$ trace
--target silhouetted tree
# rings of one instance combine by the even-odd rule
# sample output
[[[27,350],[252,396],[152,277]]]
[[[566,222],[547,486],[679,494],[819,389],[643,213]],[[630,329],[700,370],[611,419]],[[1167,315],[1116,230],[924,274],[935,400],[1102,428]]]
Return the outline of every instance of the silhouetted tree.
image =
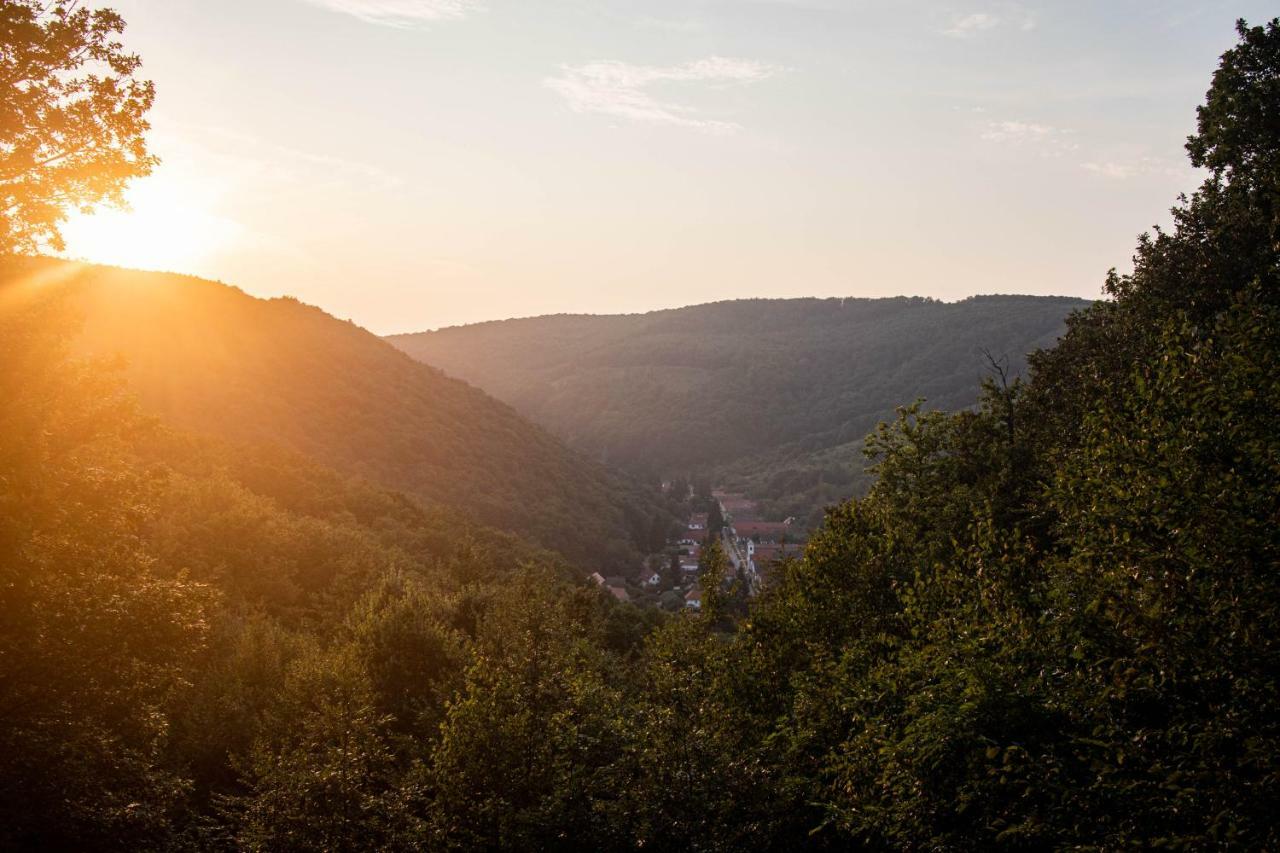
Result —
[[[73,0],[0,0],[0,156],[0,253],[63,248],[58,226],[69,210],[104,201],[118,203],[127,180],[148,174],[157,160],[148,153],[143,134],[150,127],[145,117],[154,99],[153,83],[136,78],[141,59],[125,52],[115,37],[126,28],[123,19],[111,9],[90,9]]]
[[[679,553],[671,553],[663,575],[663,583],[665,588],[671,588],[679,586],[683,580],[683,571],[681,564]]]
[[[664,514],[656,514],[652,518],[646,543],[648,552],[659,552],[664,548],[669,537],[671,526],[671,519]]]
[[[718,537],[725,526],[726,522],[719,502],[714,500],[711,503],[708,515],[708,538],[714,538]]]
[[[692,478],[693,496],[696,502],[703,503],[713,500],[711,478],[705,475],[696,475]]]

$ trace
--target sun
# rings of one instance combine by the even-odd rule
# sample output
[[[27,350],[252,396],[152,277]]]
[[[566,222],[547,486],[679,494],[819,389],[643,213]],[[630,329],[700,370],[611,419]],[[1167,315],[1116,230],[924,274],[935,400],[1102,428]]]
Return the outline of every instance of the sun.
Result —
[[[135,184],[125,195],[129,208],[124,210],[102,206],[89,213],[77,212],[70,216],[62,228],[68,258],[129,268],[198,274],[212,255],[226,248],[238,239],[241,229],[232,221],[213,212],[215,196],[207,184],[181,175],[158,173]]]

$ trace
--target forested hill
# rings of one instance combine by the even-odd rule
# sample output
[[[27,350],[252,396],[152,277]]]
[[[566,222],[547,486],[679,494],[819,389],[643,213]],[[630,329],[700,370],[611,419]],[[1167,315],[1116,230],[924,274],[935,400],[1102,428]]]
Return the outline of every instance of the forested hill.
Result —
[[[236,441],[277,443],[338,469],[462,511],[479,522],[524,535],[590,569],[633,564],[639,557],[631,535],[646,536],[655,516],[665,513],[657,495],[648,495],[631,481],[580,455],[483,392],[410,359],[368,331],[292,299],[258,300],[233,287],[194,278],[33,260],[44,267],[45,289],[66,294],[84,322],[76,346],[86,353],[124,356],[129,383],[147,410],[180,427]]]
[[[862,462],[856,446],[901,403],[923,396],[931,408],[954,410],[972,405],[988,365],[984,349],[1021,373],[1027,352],[1052,345],[1064,329],[1065,316],[1089,303],[1062,297],[982,296],[951,303],[922,298],[741,300],[635,315],[608,316],[560,315],[479,324],[389,338],[396,345],[418,359],[478,385],[583,450],[620,465],[662,473],[726,465],[760,496],[813,505],[846,495]]]

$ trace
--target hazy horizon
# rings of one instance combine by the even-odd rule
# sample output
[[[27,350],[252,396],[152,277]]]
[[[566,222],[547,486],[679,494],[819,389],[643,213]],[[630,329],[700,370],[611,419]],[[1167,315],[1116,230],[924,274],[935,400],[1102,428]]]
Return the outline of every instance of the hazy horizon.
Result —
[[[565,311],[476,320],[435,327],[378,333],[379,337],[392,337],[427,332],[433,332],[470,326],[511,321],[534,320],[552,317],[631,317],[738,302],[757,301],[839,300],[862,299],[933,299],[948,305],[972,299],[995,297],[1027,297],[1053,299],[1087,300],[1091,298],[1060,294],[1009,293],[977,293],[951,298],[932,297],[920,294],[903,293],[886,296],[829,295],[821,296],[810,295],[734,297],[679,305],[661,306],[633,311],[603,311],[599,312]]]
[[[1161,211],[1200,182],[1181,150],[1217,56],[1233,42],[1235,18],[1264,19],[1262,3],[1095,3],[1071,8],[998,0],[908,3],[747,0],[519,4],[465,0],[273,0],[265,3],[120,0],[129,49],[139,53],[158,90],[150,142],[164,163],[128,190],[135,212],[72,217],[67,257],[218,278],[260,296],[292,295],[382,334],[559,313],[634,313],[739,298],[928,296],[950,300],[981,292],[1097,298],[1108,267],[1128,268],[1134,236],[1169,217]]]

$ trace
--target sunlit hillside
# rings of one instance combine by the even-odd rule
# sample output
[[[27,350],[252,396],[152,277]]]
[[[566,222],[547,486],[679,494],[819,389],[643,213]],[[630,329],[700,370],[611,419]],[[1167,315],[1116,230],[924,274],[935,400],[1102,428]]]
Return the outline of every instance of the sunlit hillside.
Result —
[[[82,353],[123,358],[129,383],[147,409],[173,425],[238,441],[278,443],[339,469],[469,513],[476,521],[522,534],[571,558],[586,570],[628,570],[642,555],[633,537],[646,537],[654,518],[666,512],[656,495],[578,454],[475,388],[415,362],[364,330],[292,299],[259,300],[227,285],[181,276],[45,262],[33,263],[31,276],[44,280],[45,296],[64,295],[84,320],[75,345]]]

